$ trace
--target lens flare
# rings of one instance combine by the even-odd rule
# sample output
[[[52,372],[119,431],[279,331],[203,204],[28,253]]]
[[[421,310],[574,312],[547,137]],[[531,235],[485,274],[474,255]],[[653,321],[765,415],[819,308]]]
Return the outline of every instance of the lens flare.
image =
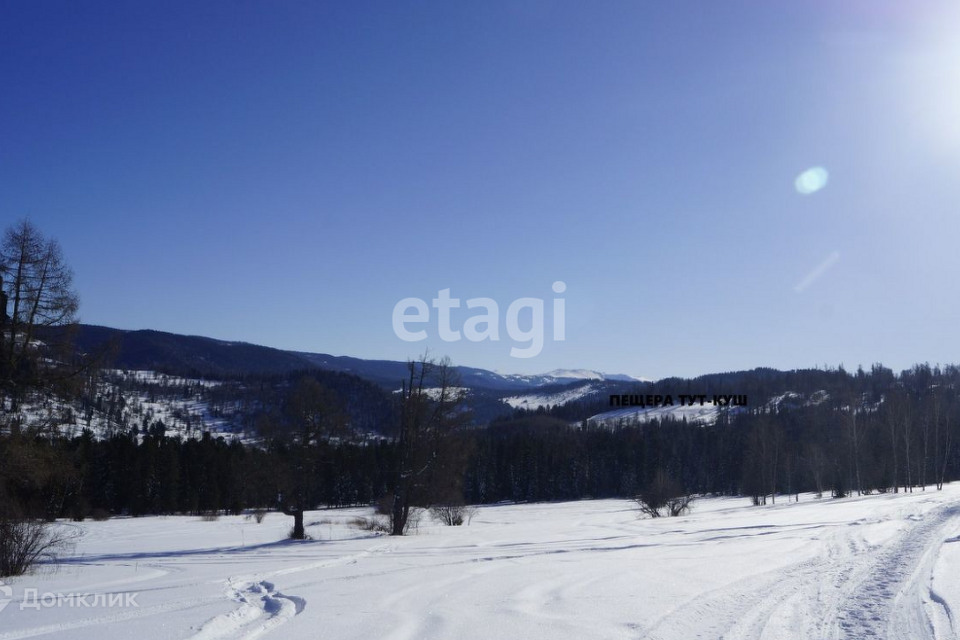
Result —
[[[801,293],[809,287],[834,266],[840,259],[840,251],[834,251],[812,270],[800,281],[794,287],[795,293]]]
[[[827,185],[829,178],[829,173],[825,168],[819,166],[808,169],[802,172],[795,180],[795,187],[798,193],[805,195],[810,195],[821,190]]]

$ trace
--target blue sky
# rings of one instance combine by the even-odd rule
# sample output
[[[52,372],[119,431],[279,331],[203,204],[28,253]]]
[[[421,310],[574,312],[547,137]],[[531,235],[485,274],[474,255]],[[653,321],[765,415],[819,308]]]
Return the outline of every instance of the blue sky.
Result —
[[[960,242],[960,15],[955,2],[412,2],[48,2],[41,0],[0,4],[0,224],[26,216],[60,240],[75,271],[83,321],[125,328],[150,328],[329,353],[393,359],[412,357],[426,346],[461,363],[517,373],[583,366],[656,378],[764,366],[784,368],[881,362],[898,369],[919,362],[958,362]],[[501,305],[501,342],[440,342],[434,314],[425,343],[403,343],[391,330],[392,306],[403,297],[432,298],[445,287],[460,300],[489,296]],[[566,341],[548,342],[536,359],[512,358],[502,319],[511,300],[532,296],[551,301],[556,280],[566,282]],[[795,178],[810,167],[826,168],[830,181],[815,194],[798,193]],[[462,308],[453,314],[455,330],[473,313]]]

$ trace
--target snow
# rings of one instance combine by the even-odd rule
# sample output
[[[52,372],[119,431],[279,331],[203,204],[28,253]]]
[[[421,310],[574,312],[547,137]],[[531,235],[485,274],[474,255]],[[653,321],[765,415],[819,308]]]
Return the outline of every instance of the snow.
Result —
[[[170,387],[187,385],[209,387],[213,387],[223,384],[220,381],[181,377],[165,374],[150,370],[135,370],[107,369],[103,372],[108,375],[123,377],[129,380],[133,380],[144,383],[151,383]]]
[[[933,577],[930,586],[930,593],[931,607],[936,617],[934,624],[935,628],[942,629],[949,629],[950,633],[944,633],[943,637],[960,637],[960,621],[956,616],[960,614],[960,582],[957,578],[958,567],[960,567],[960,535],[955,535],[945,540],[938,553],[934,557]]]
[[[598,371],[586,369],[556,369],[545,374],[533,375],[526,375],[518,374],[507,377],[518,379],[524,379],[535,381],[539,384],[548,384],[552,382],[588,381],[624,381],[631,382],[644,381],[645,379],[622,374],[607,374]]]
[[[205,432],[254,443],[257,439],[253,434],[244,433],[241,424],[242,407],[226,405],[223,412],[214,412],[210,404],[208,393],[223,382],[174,376],[151,371],[104,370],[102,377],[96,383],[96,396],[87,405],[79,400],[67,400],[50,394],[35,394],[27,398],[16,413],[0,412],[0,427],[14,419],[20,420],[23,426],[52,430],[69,437],[78,435],[87,428],[97,437],[108,437],[113,434],[162,422],[170,435],[197,436]],[[122,407],[118,412],[108,411],[111,404]],[[184,388],[190,388],[193,393],[188,397],[184,396]],[[99,399],[100,407],[93,401]]]
[[[625,374],[608,374],[594,370],[584,369],[556,369],[542,375],[542,377],[560,380],[582,380],[605,381],[637,382],[650,381],[642,377],[636,377]]]
[[[534,393],[503,398],[503,402],[514,408],[535,409],[541,406],[545,407],[552,406],[561,406],[567,403],[575,401],[598,392],[598,386],[588,384],[551,393]]]
[[[585,380],[601,380],[605,379],[605,375],[597,371],[582,369],[556,369],[543,375],[547,377],[560,378],[565,378]]]
[[[820,390],[806,396],[796,392],[789,391],[773,397],[766,403],[765,407],[769,409],[778,409],[782,407],[790,408],[794,408],[802,406],[815,406],[821,404],[829,399],[829,394],[824,390]]]
[[[622,374],[608,374],[594,370],[584,369],[557,369],[543,374],[504,374],[497,372],[492,373],[499,378],[532,387],[588,381],[599,382],[647,382],[649,379]]]
[[[646,423],[656,419],[661,420],[669,418],[680,420],[685,418],[688,422],[705,425],[714,423],[722,410],[732,410],[714,405],[710,400],[702,405],[673,405],[650,407],[628,407],[609,411],[590,417],[589,421],[601,426],[615,426],[619,423],[627,424],[636,423]]]
[[[236,516],[209,523],[195,517],[156,517],[61,525],[81,527],[85,535],[61,567],[13,581],[13,600],[0,614],[0,640],[36,637],[108,640],[223,639],[242,638],[341,639],[522,638],[541,639],[642,638],[677,640],[692,638],[956,638],[960,595],[960,484],[944,490],[832,500],[803,495],[799,504],[780,498],[775,506],[753,507],[744,498],[701,499],[692,514],[679,518],[639,519],[628,501],[612,500],[482,507],[469,526],[450,528],[424,522],[418,534],[402,538],[380,537],[347,526],[351,517],[368,514],[366,509],[309,512],[307,522],[312,541],[292,542],[284,539],[292,520],[273,513],[261,524]],[[85,596],[135,594],[137,607],[62,606],[20,609],[26,589]]]
[[[471,390],[469,387],[455,386],[450,386],[445,389],[440,387],[427,387],[423,388],[423,395],[432,400],[439,400],[445,391],[448,399],[458,398],[463,398],[470,395]],[[404,392],[403,387],[393,390],[393,394],[400,394]]]
[[[588,420],[600,426],[614,426],[618,424],[646,423],[656,419],[660,420],[669,418],[677,420],[686,419],[689,423],[707,425],[715,423],[721,411],[738,411],[743,409],[736,407],[723,408],[715,405],[710,400],[701,405],[672,405],[652,407],[624,407],[592,416]],[[785,406],[817,405],[829,398],[825,391],[818,391],[808,396],[789,391],[773,397],[763,405],[768,409],[775,409]]]

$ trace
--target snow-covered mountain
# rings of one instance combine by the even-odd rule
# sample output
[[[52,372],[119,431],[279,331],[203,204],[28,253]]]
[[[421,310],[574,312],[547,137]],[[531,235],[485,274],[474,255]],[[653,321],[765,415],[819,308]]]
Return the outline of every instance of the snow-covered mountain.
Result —
[[[57,424],[62,433],[74,434],[87,427],[100,436],[134,429],[143,434],[158,424],[166,431],[188,436],[205,432],[239,438],[252,437],[250,417],[257,408],[244,388],[243,380],[253,377],[294,375],[300,371],[323,371],[329,382],[339,384],[337,391],[356,405],[352,417],[362,433],[375,432],[388,415],[371,416],[368,407],[389,405],[378,394],[392,392],[408,374],[407,363],[277,349],[264,346],[148,330],[128,331],[80,324],[76,342],[80,351],[95,352],[106,342],[115,344],[113,367],[81,398],[66,400],[41,396],[24,406],[23,423]],[[562,368],[538,374],[511,374],[458,365],[457,370],[474,418],[479,425],[518,409],[562,406],[572,402],[598,403],[607,394],[633,392],[633,386],[649,382],[623,373],[611,374],[586,368]]]
[[[519,374],[503,375],[504,379],[512,380],[536,387],[540,386],[571,383],[581,381],[596,381],[603,382],[607,381],[624,382],[641,382],[647,380],[623,374],[610,374],[588,369],[556,369],[547,373],[541,374]]]
[[[601,392],[602,386],[594,383],[588,383],[583,385],[574,385],[555,391],[546,390],[503,398],[503,402],[515,409],[526,409],[535,410],[540,407],[551,407],[560,406]]]
[[[192,377],[228,377],[240,375],[289,373],[297,370],[316,369],[352,374],[391,390],[407,377],[407,363],[401,361],[375,360],[310,352],[282,350],[259,345],[149,330],[130,331],[89,325],[79,325],[76,340],[80,350],[92,352],[110,340],[118,345],[118,354],[113,366],[127,370],[161,371]],[[464,387],[500,391],[522,391],[548,385],[566,384],[579,381],[634,382],[642,379],[622,374],[609,374],[587,369],[558,369],[542,374],[505,374],[485,369],[460,365],[456,367]]]
[[[17,421],[21,427],[56,433],[69,437],[78,436],[85,429],[102,438],[123,433],[135,432],[199,437],[203,433],[247,440],[254,436],[243,431],[243,417],[250,409],[234,396],[216,392],[225,386],[238,384],[168,375],[152,371],[105,370],[91,388],[77,397],[66,398],[46,393],[31,393],[15,411],[3,413],[3,422]]]
[[[722,411],[737,411],[741,408],[721,408],[708,401],[705,405],[683,406],[676,405],[670,406],[642,407],[631,407],[616,409],[590,417],[588,421],[601,426],[611,427],[621,424],[641,424],[656,420],[670,419],[681,420],[685,419],[691,423],[705,425],[714,423]]]
[[[745,407],[726,406],[722,407],[708,401],[702,405],[687,406],[677,405],[646,407],[625,407],[610,410],[590,417],[587,420],[599,426],[611,426],[631,424],[640,424],[662,419],[686,420],[690,423],[704,425],[713,424],[723,412],[738,412],[747,411]],[[779,409],[794,409],[821,404],[829,398],[829,394],[822,389],[809,394],[787,391],[771,398],[762,404],[765,409],[771,411]]]

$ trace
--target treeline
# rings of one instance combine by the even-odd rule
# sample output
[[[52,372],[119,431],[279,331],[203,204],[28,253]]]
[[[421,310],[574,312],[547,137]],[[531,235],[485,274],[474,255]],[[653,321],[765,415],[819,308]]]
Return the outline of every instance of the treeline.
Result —
[[[82,519],[103,514],[147,515],[231,513],[238,514],[249,508],[276,508],[279,495],[289,491],[294,481],[291,449],[280,445],[264,449],[206,435],[198,438],[124,434],[98,440],[87,432],[76,438],[31,438],[23,435],[0,437],[0,459],[6,460],[0,475],[0,506],[14,507],[22,515],[50,520],[58,518]],[[308,473],[310,501],[317,506],[339,506],[369,504],[386,493],[393,445],[383,441],[372,441],[364,445],[319,445]]]
[[[671,419],[611,427],[579,426],[545,415],[524,416],[449,435],[457,440],[462,462],[457,498],[470,503],[560,500],[636,496],[663,472],[691,493],[752,496],[756,503],[809,491],[835,496],[933,488],[960,477],[960,404],[945,372],[921,366],[868,393],[798,396],[748,412],[723,416],[715,425],[701,426]],[[96,510],[134,515],[180,513],[239,512],[247,508],[272,508],[300,477],[307,478],[304,496],[310,506],[370,505],[393,491],[397,443],[388,439],[316,443],[307,459],[297,447],[280,440],[258,447],[208,436],[186,439],[158,434],[126,434],[98,440],[88,433],[73,439],[18,436],[0,437],[0,457],[6,461],[3,484],[19,505],[42,517],[81,517]],[[887,376],[880,370],[863,376]]]
[[[0,457],[13,463],[1,471],[5,493],[27,516],[81,519],[96,514],[175,514],[238,513],[251,508],[276,508],[279,496],[292,490],[301,458],[297,449],[278,443],[265,448],[205,435],[199,438],[125,434],[98,440],[89,431],[76,438],[0,436]],[[711,467],[708,452],[717,450],[725,431],[675,423],[604,429],[573,428],[555,419],[533,417],[453,436],[467,462],[462,469],[462,494],[446,497],[471,503],[581,499],[589,497],[629,497],[635,495],[663,467],[689,487],[703,487],[722,492],[711,480],[721,475]],[[373,440],[362,443],[319,444],[309,459],[307,495],[312,507],[333,507],[372,504],[394,491],[395,441]],[[735,493],[737,482],[726,488]]]
[[[645,428],[627,418],[617,423],[617,430],[635,428],[658,435],[667,426],[671,449],[686,449],[686,454],[669,453],[655,461],[693,492],[751,495],[760,504],[783,493],[811,491],[839,496],[887,491],[910,491],[917,487],[938,486],[958,476],[960,429],[960,370],[957,366],[935,367],[923,364],[897,375],[880,365],[850,373],[842,368],[783,372],[765,369],[640,385],[642,393],[701,393],[705,390],[748,395],[750,410],[722,413],[717,424],[690,429],[683,423],[654,421]],[[585,417],[608,410],[605,397],[534,411],[516,411],[514,421],[538,417],[580,422],[588,433],[592,431]],[[658,437],[644,436],[639,447],[645,448]],[[690,459],[701,465],[696,473],[689,472]],[[578,470],[591,461],[582,459],[577,462]],[[514,460],[510,472],[515,473],[519,463]],[[623,464],[617,459],[607,464]]]
[[[449,500],[482,503],[635,496],[664,474],[689,493],[751,496],[758,504],[806,491],[835,496],[936,487],[960,477],[960,370],[921,365],[897,375],[881,366],[850,373],[841,370],[787,374],[759,372],[761,380],[745,386],[757,404],[745,411],[722,413],[716,424],[702,426],[670,419],[602,426],[560,419],[550,411],[522,412],[479,429],[462,427],[430,436],[452,441],[441,449],[457,457],[443,463],[445,492],[419,492]],[[180,513],[237,512],[247,508],[274,508],[295,494],[305,507],[371,504],[396,490],[398,442],[390,438],[357,436],[352,414],[363,406],[364,395],[343,398],[338,379],[355,392],[352,379],[312,374],[308,376],[251,379],[242,382],[265,439],[251,445],[206,435],[194,438],[166,434],[159,424],[99,438],[88,432],[72,439],[49,432],[9,432],[0,438],[0,498],[28,515],[47,518],[84,516],[97,512],[135,515]],[[377,431],[389,434],[398,409],[376,393],[367,408],[382,421]],[[329,429],[318,422],[316,433],[296,435],[310,417],[330,422]],[[305,388],[313,390],[295,403],[290,388]],[[674,393],[703,391],[692,386],[670,390]],[[785,393],[786,384],[803,391]]]
[[[544,413],[568,421],[579,421],[610,410],[609,394],[672,395],[675,401],[680,394],[712,394],[747,396],[751,408],[758,409],[770,399],[789,392],[801,397],[815,397],[817,393],[831,395],[854,393],[875,393],[893,386],[897,379],[891,370],[878,365],[867,371],[860,368],[853,374],[841,366],[783,371],[767,368],[702,375],[694,378],[668,378],[653,382],[629,383],[609,383],[602,394],[586,396],[578,400],[540,410],[516,410],[516,416]],[[952,382],[960,382],[954,367],[936,371],[938,375],[949,378]]]

